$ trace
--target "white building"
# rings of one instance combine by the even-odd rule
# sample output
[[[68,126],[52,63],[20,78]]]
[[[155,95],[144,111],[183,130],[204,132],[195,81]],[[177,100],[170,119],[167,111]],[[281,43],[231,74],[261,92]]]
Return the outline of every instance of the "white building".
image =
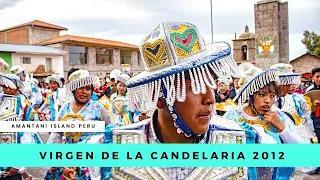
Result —
[[[10,55],[4,60],[11,66],[17,65],[21,65],[22,67],[26,68],[28,73],[33,73],[36,78],[40,79],[55,73],[59,75],[63,76],[64,65],[63,61],[63,57],[68,53],[60,49],[55,48],[46,46],[25,45],[7,44],[0,44],[0,54],[6,54]]]

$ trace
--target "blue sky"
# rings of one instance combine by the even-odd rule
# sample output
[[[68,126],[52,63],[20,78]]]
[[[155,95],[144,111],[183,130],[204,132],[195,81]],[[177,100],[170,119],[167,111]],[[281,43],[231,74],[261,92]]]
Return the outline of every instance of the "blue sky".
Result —
[[[36,19],[69,28],[67,34],[86,36],[115,40],[129,43],[139,45],[142,38],[158,24],[164,21],[186,21],[195,24],[199,29],[207,43],[211,43],[210,14],[210,0],[161,0],[156,1],[152,0],[54,0],[0,0],[0,29],[35,20]],[[214,41],[225,41],[231,43],[235,33],[239,36],[244,30],[245,25],[248,25],[250,32],[254,32],[254,4],[259,0],[212,0],[213,5]],[[303,30],[309,30],[320,33],[320,23],[318,17],[320,17],[320,0],[287,0],[289,4],[289,38],[290,60],[295,58],[305,53],[306,49],[301,42]]]

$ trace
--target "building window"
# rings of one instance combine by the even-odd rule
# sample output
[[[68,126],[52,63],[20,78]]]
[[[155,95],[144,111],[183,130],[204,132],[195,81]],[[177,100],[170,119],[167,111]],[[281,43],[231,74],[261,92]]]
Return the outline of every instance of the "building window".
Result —
[[[25,64],[31,64],[31,58],[29,57],[22,57],[22,63]]]
[[[128,64],[132,65],[131,62],[131,51],[120,50],[121,65],[122,64]]]
[[[75,46],[69,46],[69,64],[72,65],[79,65],[86,64],[88,63],[87,59],[87,55],[88,49],[87,47]]]
[[[96,64],[100,64],[111,65],[112,63],[112,57],[113,51],[112,49],[102,48],[96,48]]]
[[[248,60],[248,53],[247,46],[245,45],[243,46],[242,47],[242,60]]]
[[[52,58],[46,58],[46,72],[52,72],[52,67],[51,69],[52,65]]]

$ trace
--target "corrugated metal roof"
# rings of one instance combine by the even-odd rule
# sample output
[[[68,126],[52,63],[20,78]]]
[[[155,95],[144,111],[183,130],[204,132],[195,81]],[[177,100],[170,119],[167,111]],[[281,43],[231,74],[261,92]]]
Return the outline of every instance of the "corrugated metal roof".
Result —
[[[63,50],[51,47],[45,46],[27,45],[8,44],[0,44],[0,52],[5,52],[20,53],[35,54],[60,55],[64,55],[68,53],[64,51]]]

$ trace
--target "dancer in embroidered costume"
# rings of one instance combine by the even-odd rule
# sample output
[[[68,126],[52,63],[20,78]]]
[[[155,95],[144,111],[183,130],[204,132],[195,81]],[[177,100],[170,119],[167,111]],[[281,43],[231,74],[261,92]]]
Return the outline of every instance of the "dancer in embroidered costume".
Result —
[[[17,96],[7,94],[8,92],[12,92],[16,89],[16,84],[4,74],[8,70],[9,66],[1,57],[0,60],[0,89],[5,90],[0,92],[0,113],[1,121],[12,120],[21,120],[20,107]],[[28,174],[25,167],[15,168],[17,167],[0,167],[0,179],[7,179],[22,180],[22,176],[25,179],[31,180],[32,176]],[[19,138],[17,134],[18,133],[0,132],[0,144],[16,144],[20,142]]]
[[[92,121],[96,120],[101,121],[105,121],[106,126],[111,122],[110,117],[106,110],[99,102],[91,100],[91,96],[93,92],[93,89],[100,86],[98,77],[90,75],[87,70],[77,70],[69,75],[69,82],[66,86],[66,91],[73,93],[74,101],[65,103],[59,111],[57,118],[58,121],[68,121],[73,120],[88,121]],[[100,169],[101,168],[85,168],[75,167],[71,168],[67,167],[61,167],[57,168],[52,168],[48,170],[44,178],[47,180],[60,180],[60,178],[73,179],[79,180],[88,179],[101,179],[102,175]],[[104,133],[70,133],[64,132],[66,133],[51,133],[47,143],[62,143],[66,144],[75,143],[86,143],[90,144],[95,143],[104,143]]]
[[[281,111],[286,112],[294,121],[295,125],[300,126],[298,125],[302,124],[307,128],[302,128],[308,131],[304,132],[300,132],[299,134],[304,136],[305,139],[310,139],[314,137],[314,131],[313,122],[310,116],[311,114],[310,108],[307,103],[305,99],[302,95],[296,94],[298,93],[289,94],[289,91],[292,85],[299,86],[301,82],[300,79],[300,75],[292,72],[293,68],[290,64],[279,63],[272,66],[270,68],[277,70],[279,75],[280,84],[279,85],[281,92],[280,97],[278,97],[274,105],[274,106],[278,107]]]
[[[49,83],[50,91],[46,92],[45,99],[44,97],[44,102],[40,108],[39,109],[39,110],[41,114],[42,115],[41,120],[55,121],[57,113],[62,105],[62,103],[59,98],[60,96],[61,87],[63,86],[61,81],[61,77],[55,74],[48,76],[46,81]]]
[[[117,83],[116,88],[117,88],[117,92],[111,95],[110,99],[112,106],[112,113],[115,115],[114,118],[112,118],[115,122],[116,126],[122,126],[130,124],[132,122],[129,116],[128,101],[126,82],[130,79],[130,76],[126,74],[122,73],[122,74],[116,76]]]
[[[219,116],[212,118],[213,104],[215,103],[214,94],[215,83],[214,78],[215,74],[229,82],[233,81],[231,75],[238,74],[236,65],[231,56],[231,48],[229,44],[222,42],[206,45],[203,40],[197,29],[193,24],[176,22],[166,22],[159,25],[148,35],[142,41],[140,47],[141,55],[146,65],[146,71],[141,73],[127,81],[129,110],[133,111],[137,109],[142,112],[151,114],[151,118],[126,126],[114,128],[106,133],[106,142],[119,144],[123,143],[227,143],[236,142],[240,144],[247,142],[254,141],[255,135],[252,129],[245,129],[252,135],[247,138],[245,132],[237,123]],[[172,167],[164,168],[125,168],[113,167],[115,168],[104,168],[109,171],[106,176],[112,179],[154,179],[154,177],[159,177],[159,179],[202,179],[206,178],[211,179],[235,179],[248,178],[248,173],[247,168],[238,167],[228,168],[215,168],[213,167],[201,168],[190,167],[186,168]],[[219,129],[218,126],[228,130],[228,131]],[[224,138],[227,133],[230,139]],[[215,140],[221,138],[221,142]],[[215,127],[210,121],[216,125]]]
[[[239,108],[226,113],[224,117],[233,120],[239,124],[245,122],[254,128],[259,134],[259,143],[266,144],[279,143],[308,143],[308,141],[299,136],[298,129],[286,114],[272,107],[275,101],[276,96],[280,96],[280,91],[278,86],[279,78],[277,71],[273,69],[269,69],[264,71],[256,67],[251,67],[243,73],[246,83],[237,95],[234,100],[238,100]],[[250,169],[257,172],[257,178],[270,179],[290,179],[296,168],[284,168],[252,168]]]

